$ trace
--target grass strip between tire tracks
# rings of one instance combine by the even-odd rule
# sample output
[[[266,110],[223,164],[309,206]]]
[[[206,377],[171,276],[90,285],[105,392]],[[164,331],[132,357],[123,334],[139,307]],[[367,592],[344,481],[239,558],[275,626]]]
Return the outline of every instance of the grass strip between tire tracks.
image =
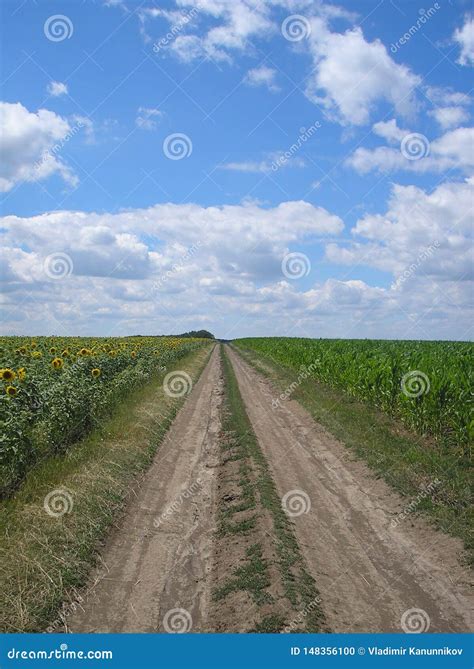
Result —
[[[225,384],[225,394],[222,425],[223,435],[227,435],[222,444],[226,461],[239,461],[238,482],[239,494],[230,506],[221,504],[219,508],[219,533],[222,538],[237,534],[251,534],[252,541],[239,564],[214,593],[214,600],[222,600],[230,593],[240,589],[248,592],[255,603],[264,607],[266,612],[250,632],[324,632],[324,618],[320,604],[320,598],[314,580],[307,571],[289,519],[284,511],[266,459],[261,450],[246,412],[232,365],[224,348],[222,359]],[[281,595],[272,610],[271,586],[275,586],[270,575],[270,568],[277,572],[281,583]],[[272,559],[264,556],[262,546],[270,538]],[[271,530],[265,529],[263,515],[270,521]],[[242,513],[247,515],[241,520]]]

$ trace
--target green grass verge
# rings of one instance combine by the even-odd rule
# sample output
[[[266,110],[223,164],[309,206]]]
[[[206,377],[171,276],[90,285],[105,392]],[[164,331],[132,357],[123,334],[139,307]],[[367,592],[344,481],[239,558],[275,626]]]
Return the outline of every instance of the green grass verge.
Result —
[[[466,559],[472,562],[474,544],[472,534],[473,520],[471,464],[459,452],[412,433],[394,419],[365,403],[355,400],[348,395],[308,378],[304,379],[294,371],[279,364],[260,353],[239,346],[236,350],[258,371],[271,380],[281,394],[291,388],[290,397],[303,405],[314,418],[372,468],[374,472],[400,493],[409,498],[410,513],[421,512],[440,529],[463,540],[467,552]]]
[[[322,630],[324,622],[319,595],[314,581],[307,571],[290,522],[284,511],[267,462],[259,446],[246,411],[232,366],[224,347],[223,368],[225,383],[225,395],[222,430],[231,438],[223,442],[223,448],[230,451],[232,459],[240,460],[240,487],[243,493],[237,504],[221,513],[220,533],[245,533],[258,526],[259,505],[268,513],[273,525],[272,537],[276,556],[276,566],[280,575],[285,595],[294,612],[290,620],[276,613],[269,614],[251,631],[258,632],[298,631],[317,632]],[[271,596],[264,590],[270,585],[267,560],[263,557],[261,544],[255,543],[247,551],[246,562],[235,569],[226,582],[214,595],[217,600],[236,589],[247,590],[256,603],[262,604],[271,601]],[[243,510],[255,510],[254,515],[242,521],[232,523],[232,515]]]
[[[31,472],[15,495],[0,505],[0,632],[39,632],[60,621],[61,604],[75,601],[77,589],[85,584],[98,555],[97,551],[139,480],[138,476],[148,468],[168,428],[184,400],[169,398],[162,389],[163,375],[161,374],[116,406],[112,416],[102,422],[85,439],[63,455],[48,459]],[[182,358],[167,369],[183,369],[196,381],[209,358],[210,348],[206,346]],[[70,512],[57,517],[49,515],[44,508],[45,496],[59,490]]]

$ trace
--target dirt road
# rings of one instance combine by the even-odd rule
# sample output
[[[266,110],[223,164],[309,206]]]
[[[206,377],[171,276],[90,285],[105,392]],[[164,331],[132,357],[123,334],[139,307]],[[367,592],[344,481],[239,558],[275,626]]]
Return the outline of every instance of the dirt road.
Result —
[[[364,463],[352,459],[349,452],[320,426],[298,403],[288,400],[274,410],[272,403],[278,392],[236,353],[228,347],[229,353],[248,414],[261,447],[270,465],[276,485],[282,497],[293,490],[287,499],[288,508],[294,515],[296,537],[322,597],[322,606],[331,629],[335,632],[400,632],[404,626],[415,631],[446,632],[467,632],[470,628],[470,604],[468,598],[468,572],[459,565],[457,558],[462,548],[460,542],[436,531],[423,522],[410,517],[393,526],[391,522],[412,500],[404,500],[381,480],[376,479]]]
[[[413,516],[392,523],[411,501],[400,497],[320,426],[298,403],[288,400],[276,409],[271,405],[278,392],[231,348],[227,347],[244,403],[260,446],[268,462],[279,493],[293,517],[295,532],[305,563],[319,590],[328,629],[335,632],[395,632],[407,629],[436,632],[465,632],[470,630],[469,574],[457,561],[462,549],[461,542],[438,532]],[[223,382],[219,351],[216,345],[207,366],[173,424],[138,492],[104,548],[101,567],[97,569],[80,609],[66,619],[68,632],[102,632],[213,631],[220,625],[226,631],[225,619],[216,623],[216,604],[211,599],[212,577],[225,567],[216,562],[217,495]],[[242,564],[237,554],[231,553],[236,564],[226,565],[225,575]]]
[[[152,465],[143,480],[137,497],[130,503],[120,526],[109,539],[102,556],[102,565],[92,577],[93,585],[84,598],[81,609],[67,619],[67,630],[78,633],[113,632],[205,631],[210,595],[210,565],[215,524],[215,479],[213,469],[217,463],[216,447],[220,428],[221,376],[218,347],[215,347],[208,364],[183,407],[178,414]]]

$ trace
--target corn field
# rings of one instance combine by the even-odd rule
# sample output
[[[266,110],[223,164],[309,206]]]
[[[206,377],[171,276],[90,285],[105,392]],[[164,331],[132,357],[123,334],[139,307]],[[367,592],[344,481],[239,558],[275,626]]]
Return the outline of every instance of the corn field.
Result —
[[[342,390],[356,399],[368,402],[390,415],[401,419],[408,428],[421,434],[434,437],[440,442],[461,449],[472,440],[474,424],[472,420],[473,362],[474,344],[465,342],[446,342],[363,340],[334,340],[291,338],[247,338],[235,341],[239,347],[263,354],[273,361],[297,371],[308,370],[314,380]]]

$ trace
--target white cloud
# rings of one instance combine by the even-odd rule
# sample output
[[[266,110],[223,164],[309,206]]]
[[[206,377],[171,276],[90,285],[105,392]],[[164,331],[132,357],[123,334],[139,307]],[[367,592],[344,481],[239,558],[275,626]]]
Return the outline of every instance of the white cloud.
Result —
[[[352,233],[357,241],[346,247],[333,243],[327,246],[326,253],[329,260],[347,265],[362,264],[392,273],[395,279],[407,268],[417,264],[412,276],[455,281],[473,278],[470,238],[471,234],[471,213],[474,181],[470,178],[463,182],[443,183],[430,193],[414,186],[393,185],[388,209],[385,214],[367,215],[357,221]]]
[[[418,140],[414,134],[407,130],[399,129],[394,120],[387,123],[379,123],[374,125],[373,129],[375,133],[385,138],[392,144],[401,141],[401,145],[397,148],[385,146],[369,149],[360,147],[344,162],[361,174],[365,174],[371,171],[378,171],[384,173],[399,171],[407,171],[419,173],[440,172],[457,169],[470,173],[474,165],[474,128],[461,127],[447,132],[431,142],[422,136]],[[418,143],[418,147],[422,154],[418,159],[409,160],[404,154],[403,141],[406,137],[409,142]]]
[[[112,8],[117,7],[121,8],[123,10],[128,11],[127,6],[126,8],[125,0],[102,0],[104,6]]]
[[[468,324],[468,309],[462,316],[457,307],[468,303],[469,285],[464,274],[468,269],[466,240],[469,233],[470,184],[445,184],[429,194],[415,187],[395,186],[386,214],[361,217],[354,231],[354,243],[345,248],[332,242],[326,253],[331,261],[347,265],[346,277],[316,283],[317,271],[308,277],[309,287],[283,278],[280,262],[289,250],[305,251],[325,237],[340,234],[343,221],[323,209],[305,202],[289,202],[267,209],[255,204],[213,207],[168,204],[111,214],[59,211],[28,218],[6,216],[0,226],[6,229],[2,300],[7,317],[3,326],[7,331],[67,334],[118,334],[176,332],[202,325],[224,336],[278,334],[310,336],[330,336],[445,337],[462,336]],[[74,266],[72,276],[62,281],[48,281],[43,270],[44,257],[58,251],[69,254]],[[349,267],[358,262],[393,274],[393,286],[384,288],[363,282]],[[428,257],[405,283],[396,282],[399,273],[415,262],[422,249],[438,240],[435,255]]]
[[[301,11],[308,15],[315,13],[328,23],[334,20],[356,21],[357,17],[356,13],[320,0],[232,0],[202,0],[198,3],[193,0],[175,0],[174,5],[177,9],[156,7],[141,7],[138,11],[141,32],[146,42],[152,40],[147,29],[154,31],[154,42],[160,52],[168,47],[177,57],[186,62],[199,58],[209,57],[216,61],[223,61],[231,63],[236,54],[245,52],[246,55],[253,52],[254,41],[280,33],[281,11],[292,13]],[[168,31],[161,29],[161,33],[154,27],[152,21],[163,18],[168,24]],[[146,22],[150,23],[145,31]]]
[[[175,0],[178,11],[158,8],[140,8],[139,13],[143,27],[145,21],[152,22],[154,33],[154,47],[157,52],[169,51],[185,62],[206,58],[231,63],[237,54],[253,55],[258,53],[254,43],[268,38],[281,32],[281,11],[285,10],[289,13],[302,12],[311,25],[310,36],[294,46],[301,51],[308,48],[313,60],[313,67],[306,89],[307,96],[317,104],[323,105],[332,118],[345,125],[362,125],[368,123],[372,113],[382,101],[390,103],[400,115],[411,115],[416,108],[414,89],[422,80],[407,67],[396,63],[390,56],[380,40],[367,41],[359,26],[343,33],[331,32],[330,25],[333,20],[355,21],[357,15],[340,7],[321,2],[311,2],[304,0],[204,0],[196,6],[194,0]],[[271,90],[276,90],[274,69],[265,66],[250,69],[245,81],[251,85],[265,85]],[[158,19],[165,20],[169,26],[158,33],[153,23]],[[145,39],[150,42],[151,38],[146,32]]]
[[[148,209],[127,211],[119,214],[91,214],[67,211],[26,218],[10,216],[4,218],[2,224],[7,230],[6,245],[13,247],[27,244],[31,249],[32,257],[39,256],[60,242],[62,251],[72,256],[79,275],[122,277],[124,270],[128,278],[138,278],[159,273],[160,269],[188,247],[198,243],[206,245],[208,261],[212,266],[224,268],[233,276],[247,277],[265,276],[267,272],[279,274],[281,258],[285,252],[288,244],[297,239],[340,233],[343,227],[342,220],[323,209],[302,201],[283,203],[269,210],[253,204],[204,208],[197,205],[157,205]],[[158,240],[157,246],[147,246],[143,240],[152,237]]]
[[[194,60],[204,58],[206,55],[201,38],[195,35],[179,35],[172,43],[169,47],[174,55],[180,60],[186,63],[190,63]],[[223,60],[223,58],[218,58],[214,53],[214,59]]]
[[[160,50],[168,46],[177,57],[186,62],[203,57],[209,57],[217,61],[231,62],[233,54],[250,50],[252,38],[265,37],[276,31],[276,27],[270,16],[272,4],[256,0],[235,0],[231,3],[226,0],[201,0],[197,7],[194,0],[176,0],[178,11],[171,11],[158,8],[140,9],[141,21],[160,18],[165,19],[169,26],[170,39],[166,38],[167,32],[156,34],[155,44],[160,45]],[[213,23],[200,34],[188,34],[204,16]],[[160,42],[164,37],[165,43]]]
[[[458,92],[449,87],[427,86],[422,89],[424,93],[434,106],[457,106],[468,105],[472,102],[470,96],[464,93]]]
[[[428,114],[434,118],[443,130],[445,130],[459,126],[469,120],[469,114],[467,110],[459,106],[451,106],[447,107],[439,107],[429,111]]]
[[[323,284],[307,292],[305,296],[309,311],[321,314],[334,314],[336,306],[341,311],[351,312],[357,309],[361,309],[365,312],[367,308],[374,306],[384,298],[385,290],[375,287],[370,287],[365,282],[358,280],[354,280],[342,281],[334,279],[329,279]]]
[[[385,139],[390,143],[399,143],[403,138],[406,134],[407,131],[405,131],[399,128],[395,119],[391,119],[390,121],[386,122],[381,121],[374,124],[372,128],[373,132],[377,135]]]
[[[459,45],[461,51],[457,62],[466,66],[474,66],[474,17],[466,15],[464,24],[461,28],[456,30],[453,36],[454,41]]]
[[[408,115],[415,110],[415,89],[421,79],[407,67],[396,63],[389,55],[384,45],[377,39],[371,42],[366,41],[360,28],[355,28],[342,33],[330,32],[324,22],[319,19],[313,19],[311,33],[308,40],[314,61],[314,73],[307,86],[307,96],[316,103],[322,105],[342,124],[364,125],[370,121],[370,116],[380,102],[385,101],[393,105],[398,114]]]
[[[306,164],[303,158],[296,156],[286,157],[284,152],[272,152],[266,155],[265,160],[255,161],[229,162],[221,165],[220,169],[244,172],[245,173],[259,173],[264,174],[278,171],[282,167],[305,167]]]
[[[26,181],[32,182],[45,179],[56,172],[68,183],[73,185],[77,184],[77,178],[69,167],[64,163],[60,157],[61,148],[68,139],[73,130],[67,120],[48,110],[42,108],[35,113],[29,111],[20,103],[11,103],[1,102],[0,107],[0,152],[3,156],[0,169],[0,191],[9,191],[18,183]]]
[[[144,130],[155,130],[157,126],[157,121],[163,116],[163,112],[155,108],[138,107],[137,114],[135,122],[137,127]]]
[[[261,161],[250,161],[232,162],[226,163],[220,166],[221,170],[222,169],[233,171],[237,171],[245,173],[267,173],[271,171],[271,163],[265,159]]]
[[[57,97],[68,93],[68,87],[65,83],[52,81],[48,84],[47,91],[50,96]]]
[[[361,310],[363,321],[359,326],[364,335],[383,332],[387,337],[418,338],[469,338],[472,328],[472,314],[473,269],[471,251],[471,216],[473,185],[472,178],[460,183],[444,183],[430,193],[414,186],[394,185],[387,210],[384,214],[366,215],[359,220],[353,230],[354,241],[345,246],[335,243],[327,244],[326,255],[328,262],[346,264],[349,273],[357,272],[358,267],[371,267],[392,275],[391,286],[376,293],[367,286],[358,286],[363,301],[369,294],[373,300],[373,309]],[[353,312],[348,315],[349,323]]]
[[[466,168],[472,168],[474,165],[474,127],[467,128],[461,127],[446,133],[436,140],[432,142],[431,146],[434,156],[438,156],[442,159],[446,159],[452,161],[453,167]]]
[[[96,143],[95,128],[93,121],[88,117],[81,115],[76,114],[71,117],[71,120],[74,124],[71,132],[77,133],[77,128],[82,128],[84,133],[85,139],[85,143],[90,144]],[[107,120],[101,125],[101,130],[105,130],[107,126]]]
[[[249,70],[244,80],[249,85],[255,87],[263,86],[272,92],[277,92],[281,89],[275,82],[277,71],[265,65],[262,65],[258,67]]]
[[[118,214],[98,214],[69,211],[58,211],[28,218],[9,216],[3,218],[5,258],[3,299],[7,310],[22,302],[33,327],[58,331],[59,324],[66,329],[97,328],[107,332],[107,323],[128,320],[133,331],[148,331],[154,319],[166,317],[171,331],[186,329],[177,325],[182,317],[189,320],[188,328],[212,312],[219,319],[220,303],[224,312],[229,299],[249,298],[249,309],[264,301],[257,286],[259,282],[272,283],[282,279],[281,262],[291,244],[317,240],[322,236],[339,234],[343,227],[342,221],[325,210],[305,202],[287,202],[269,209],[253,204],[204,208],[197,205],[158,205],[149,209],[125,211]],[[44,271],[44,262],[48,255],[59,252],[68,255],[74,270],[66,281],[50,281]],[[242,313],[243,304],[235,304],[231,309],[236,313]],[[163,322],[159,331],[167,330]]]

